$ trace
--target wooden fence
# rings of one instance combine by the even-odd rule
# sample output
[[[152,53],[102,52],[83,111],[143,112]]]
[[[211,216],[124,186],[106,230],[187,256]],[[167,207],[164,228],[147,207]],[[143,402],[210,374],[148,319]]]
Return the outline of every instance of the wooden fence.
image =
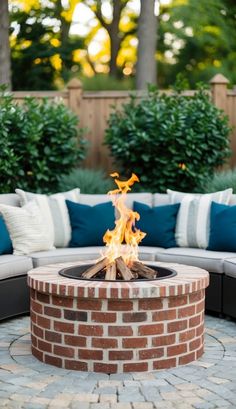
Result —
[[[60,99],[79,116],[81,126],[86,128],[87,132],[86,136],[89,142],[88,154],[84,164],[85,167],[97,169],[100,168],[106,171],[114,170],[112,166],[112,160],[107,147],[103,145],[104,138],[104,134],[107,124],[107,120],[112,110],[112,106],[120,107],[125,102],[129,99],[130,92],[126,91],[111,91],[83,92],[80,80],[74,79],[68,83],[67,89],[63,91],[29,91],[31,92],[22,91],[14,92],[14,97],[17,102],[21,103],[25,96],[33,96],[40,99],[46,97],[52,100],[56,99]],[[233,129],[230,139],[231,139],[232,155],[229,161],[230,168],[236,166],[236,90],[228,90],[227,85],[229,81],[221,74],[217,74],[210,82],[211,86],[211,94],[213,103],[218,107],[224,110],[229,117],[229,121]],[[193,95],[195,91],[186,91],[185,95]]]

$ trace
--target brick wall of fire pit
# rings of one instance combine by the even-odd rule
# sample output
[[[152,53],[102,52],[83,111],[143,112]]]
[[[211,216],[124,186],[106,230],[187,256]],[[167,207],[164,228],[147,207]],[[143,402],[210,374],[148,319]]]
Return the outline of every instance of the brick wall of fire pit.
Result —
[[[58,271],[66,265],[58,265],[42,267],[32,270],[29,274],[29,283],[31,290],[32,351],[34,356],[43,362],[67,369],[111,373],[137,371],[149,371],[182,365],[198,359],[203,354],[204,336],[204,315],[205,289],[208,284],[208,272],[194,267],[169,264],[167,266],[178,271],[175,277],[158,281],[134,282],[102,282],[75,280],[68,279],[58,275]]]

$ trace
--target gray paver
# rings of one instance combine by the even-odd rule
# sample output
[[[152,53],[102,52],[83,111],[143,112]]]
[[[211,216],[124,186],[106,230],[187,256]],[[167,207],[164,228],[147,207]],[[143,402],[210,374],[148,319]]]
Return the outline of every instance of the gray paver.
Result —
[[[236,323],[209,316],[206,319],[207,335],[206,333],[205,355],[198,361],[188,365],[172,369],[145,373],[104,374],[64,370],[40,362],[30,354],[29,343],[29,317],[17,318],[0,323],[0,407],[4,409],[58,409],[62,408],[73,409],[190,409],[236,409]],[[21,348],[23,355],[18,355]]]

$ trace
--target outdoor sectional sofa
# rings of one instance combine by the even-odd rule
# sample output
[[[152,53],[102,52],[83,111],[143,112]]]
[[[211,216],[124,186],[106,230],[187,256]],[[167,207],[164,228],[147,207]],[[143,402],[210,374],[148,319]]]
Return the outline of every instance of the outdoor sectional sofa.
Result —
[[[206,293],[206,309],[207,311],[236,318],[236,253],[228,252],[222,252],[203,250],[199,248],[185,248],[181,247],[167,248],[140,246],[139,251],[139,255],[140,259],[147,262],[152,261],[171,262],[195,266],[203,268],[209,271],[210,275],[210,283]],[[26,256],[18,256],[11,254],[0,256],[0,320],[5,319],[20,314],[29,312],[29,290],[27,286],[27,272],[33,268],[49,264],[82,260],[89,259],[97,259],[100,255],[101,247],[82,247],[78,248],[58,248],[54,250],[32,253]],[[169,204],[169,196],[166,194],[136,193],[129,195],[130,206],[134,200],[153,206]],[[107,201],[107,195],[90,195],[80,194],[80,203],[92,205]],[[0,203],[15,206],[20,206],[19,197],[15,194],[2,194],[0,197]],[[236,205],[236,195],[233,195],[230,204]]]

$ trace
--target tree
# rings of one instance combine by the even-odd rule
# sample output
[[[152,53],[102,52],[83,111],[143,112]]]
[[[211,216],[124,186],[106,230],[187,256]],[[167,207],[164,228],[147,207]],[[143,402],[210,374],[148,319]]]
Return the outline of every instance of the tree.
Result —
[[[156,60],[155,57],[157,42],[157,18],[154,13],[154,6],[155,0],[141,0],[141,7],[140,16],[138,22],[138,52],[137,63],[136,86],[137,89],[145,89],[148,83],[156,84],[157,78]]]
[[[11,88],[11,72],[10,55],[9,32],[9,21],[8,4],[8,0],[1,0],[0,3],[0,84],[8,84],[8,87]]]

